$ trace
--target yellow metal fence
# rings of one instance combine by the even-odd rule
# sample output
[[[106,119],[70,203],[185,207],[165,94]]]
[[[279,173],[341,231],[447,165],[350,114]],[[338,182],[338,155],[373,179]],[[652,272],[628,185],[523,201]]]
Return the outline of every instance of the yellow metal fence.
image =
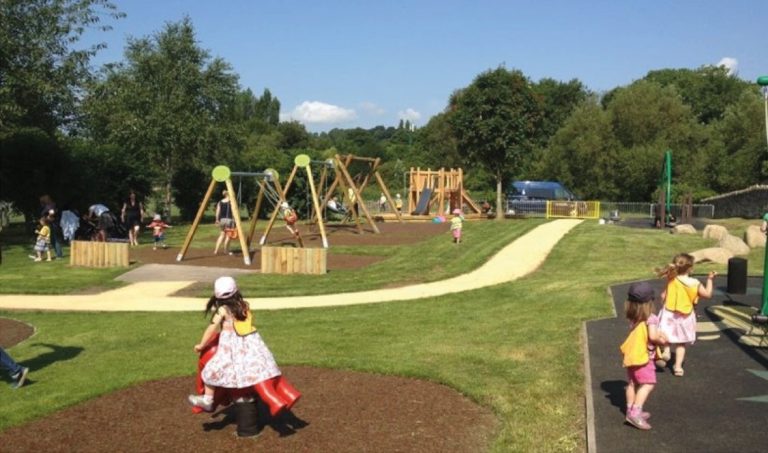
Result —
[[[546,218],[572,218],[595,219],[600,217],[600,201],[546,201]]]

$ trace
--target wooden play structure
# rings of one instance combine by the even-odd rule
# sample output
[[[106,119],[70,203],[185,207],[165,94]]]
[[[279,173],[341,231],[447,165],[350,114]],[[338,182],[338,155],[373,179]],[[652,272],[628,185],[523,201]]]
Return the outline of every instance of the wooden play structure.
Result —
[[[295,164],[284,187],[280,185],[278,172],[270,169],[260,173],[246,172],[233,172],[226,166],[218,166],[213,169],[211,182],[201,203],[194,221],[187,235],[183,246],[177,257],[176,261],[182,261],[187,252],[204,213],[211,200],[212,195],[217,183],[224,183],[229,194],[235,194],[231,179],[232,176],[255,177],[259,179],[259,190],[247,235],[244,234],[237,197],[231,196],[230,201],[238,239],[243,253],[243,260],[246,265],[251,265],[250,250],[256,230],[256,225],[258,221],[258,214],[265,199],[273,204],[273,209],[269,222],[258,244],[264,246],[277,218],[281,211],[280,206],[286,199],[286,195],[298,171],[302,169],[307,171],[308,185],[311,191],[312,201],[315,211],[319,211],[319,203],[310,167],[310,158],[306,155],[299,155],[294,160]],[[323,246],[327,249],[328,243],[322,218],[319,223]],[[313,264],[304,267],[314,269],[319,267],[315,262],[318,258],[312,256]],[[299,233],[295,235],[299,246],[303,248],[303,242]],[[295,269],[303,267],[294,265],[285,268]],[[320,257],[325,261],[325,254],[321,254]],[[298,258],[291,258],[293,263]],[[299,260],[303,255],[297,255]],[[324,264],[320,267],[325,268]]]
[[[280,198],[280,202],[284,201],[298,170],[302,169],[306,172],[308,185],[310,189],[312,205],[315,213],[320,212],[320,206],[311,167],[311,160],[308,155],[300,154],[294,160],[294,166],[283,189]],[[262,247],[265,245],[268,237],[280,212],[280,208],[276,208],[273,212],[262,236],[259,243]],[[323,248],[328,248],[328,242],[322,216],[318,216],[317,224],[318,223],[322,239]],[[303,243],[299,234],[297,238],[301,247],[303,247]],[[255,230],[255,220],[252,223],[252,230]],[[259,212],[256,209],[255,213]]]
[[[129,248],[127,242],[113,242],[85,241],[71,240],[70,261],[70,265],[77,266],[100,268],[115,267],[125,267],[129,266]]]
[[[384,195],[390,209],[397,220],[401,221],[401,214],[396,208],[395,202],[378,170],[382,159],[356,156],[349,154],[347,155],[337,155],[332,159],[333,164],[332,168],[335,172],[335,178],[328,188],[321,204],[322,209],[326,208],[329,200],[333,197],[336,190],[340,190],[346,203],[349,208],[347,216],[341,221],[353,220],[359,233],[363,233],[359,211],[361,211],[365,219],[375,233],[381,233],[362,198],[362,193],[373,178]],[[356,178],[352,177],[349,169],[350,165],[363,163],[366,169],[359,173]],[[321,187],[328,176],[328,167],[324,166],[321,176]],[[358,210],[353,209],[356,204]],[[313,216],[313,223],[317,216]]]
[[[463,182],[463,169],[442,169],[436,170],[416,168],[411,168],[409,174],[409,190],[407,196],[407,212],[414,216],[427,216],[431,214],[438,215],[452,212],[455,209],[460,209],[467,215],[481,215],[481,210],[469,196],[464,189]]]
[[[327,271],[327,249],[323,248],[305,248],[283,247],[272,247],[266,246],[261,248],[261,273],[289,274],[325,274]]]
[[[208,188],[200,205],[192,226],[186,236],[185,241],[176,259],[177,262],[182,261],[187,252],[190,245],[205,211],[211,199],[217,183],[224,183],[228,192],[231,196],[231,207],[236,227],[237,235],[241,248],[244,262],[247,265],[251,265],[249,249],[243,231],[239,208],[237,201],[236,193],[232,184],[231,176],[244,175],[252,175],[248,173],[234,173],[226,166],[221,165],[216,167],[212,170],[212,178]]]

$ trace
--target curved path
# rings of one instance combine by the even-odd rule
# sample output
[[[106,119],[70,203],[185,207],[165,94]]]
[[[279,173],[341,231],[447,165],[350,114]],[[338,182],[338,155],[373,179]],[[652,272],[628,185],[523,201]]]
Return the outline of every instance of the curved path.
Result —
[[[522,236],[505,247],[480,267],[466,274],[439,281],[395,288],[335,294],[276,298],[248,298],[252,308],[257,310],[334,306],[417,299],[476,289],[511,281],[531,273],[538,268],[558,241],[582,221],[575,219],[558,219],[539,226]],[[68,310],[99,311],[200,311],[205,304],[204,298],[174,297],[170,295],[195,282],[194,281],[149,281],[134,283],[121,288],[94,295],[0,295],[0,309]]]

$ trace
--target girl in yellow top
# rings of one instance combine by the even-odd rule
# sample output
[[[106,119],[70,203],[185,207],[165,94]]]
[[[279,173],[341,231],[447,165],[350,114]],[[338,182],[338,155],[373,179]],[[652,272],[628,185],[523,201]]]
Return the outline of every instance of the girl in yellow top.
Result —
[[[47,257],[47,262],[52,260],[50,248],[51,236],[51,231],[49,226],[47,217],[41,217],[39,220],[40,228],[36,230],[37,236],[36,243],[34,247],[36,254],[34,257],[34,261],[38,262],[42,261],[42,253],[46,251]]]
[[[654,388],[656,383],[656,374],[653,360],[655,355],[655,344],[666,344],[666,338],[658,329],[659,319],[653,312],[653,302],[655,298],[655,290],[646,282],[640,282],[630,285],[625,306],[625,316],[630,323],[630,332],[620,348],[624,358],[623,365],[626,369],[628,384],[626,388],[626,414],[625,421],[641,430],[648,430],[652,428],[647,421],[650,417],[650,413],[643,411],[643,405]]]
[[[450,221],[450,227],[453,238],[454,243],[458,244],[461,242],[462,230],[464,218],[460,209],[457,208],[453,210],[453,216]]]
[[[685,356],[687,345],[694,344],[696,337],[696,315],[694,309],[700,298],[711,298],[713,293],[713,280],[717,273],[713,271],[708,272],[706,285],[702,285],[699,280],[690,276],[694,262],[693,256],[682,253],[675,256],[672,261],[664,267],[656,269],[658,275],[667,279],[666,289],[662,295],[664,305],[660,313],[660,329],[668,338],[670,345],[674,347],[675,357],[673,368],[674,375],[680,377],[685,374],[682,366]],[[665,361],[671,360],[670,347],[665,347],[660,357]]]

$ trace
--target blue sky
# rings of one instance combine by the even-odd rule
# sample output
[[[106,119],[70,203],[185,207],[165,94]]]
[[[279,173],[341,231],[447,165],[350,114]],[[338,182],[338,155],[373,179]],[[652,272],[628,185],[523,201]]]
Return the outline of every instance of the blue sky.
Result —
[[[111,22],[114,30],[86,37],[105,41],[109,47],[94,59],[94,65],[121,60],[127,38],[150,36],[162,30],[165,23],[191,17],[200,47],[229,62],[240,78],[240,85],[260,95],[266,87],[282,102],[281,118],[301,121],[312,132],[351,127],[395,126],[402,117],[422,127],[433,115],[443,110],[452,91],[469,85],[478,73],[500,66],[521,70],[534,81],[547,77],[565,81],[577,78],[593,91],[605,91],[643,77],[650,70],[666,68],[694,68],[725,63],[734,69],[738,77],[752,81],[768,72],[768,0],[672,0],[526,1],[390,0],[386,1],[210,0],[113,0],[128,17]]]

